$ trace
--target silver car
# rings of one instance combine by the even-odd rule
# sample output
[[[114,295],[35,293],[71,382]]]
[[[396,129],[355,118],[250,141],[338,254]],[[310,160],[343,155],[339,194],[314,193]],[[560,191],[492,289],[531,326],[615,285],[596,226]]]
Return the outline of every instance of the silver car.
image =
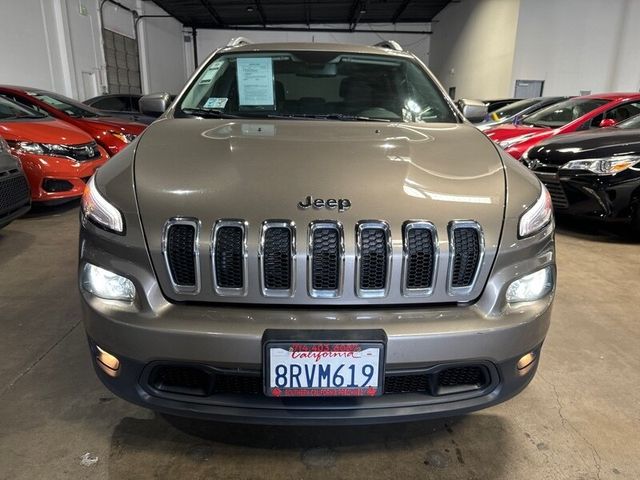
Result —
[[[90,179],[82,204],[79,275],[85,325],[96,373],[108,388],[122,398],[160,412],[236,422],[317,424],[403,421],[463,413],[494,405],[519,393],[534,376],[549,323],[556,279],[552,208],[549,194],[533,174],[501,151],[462,116],[424,65],[392,42],[377,46],[303,43],[251,44],[241,41],[212,53],[165,112],[167,96],[147,96],[140,101],[144,111],[165,113],[125,150],[113,158]]]

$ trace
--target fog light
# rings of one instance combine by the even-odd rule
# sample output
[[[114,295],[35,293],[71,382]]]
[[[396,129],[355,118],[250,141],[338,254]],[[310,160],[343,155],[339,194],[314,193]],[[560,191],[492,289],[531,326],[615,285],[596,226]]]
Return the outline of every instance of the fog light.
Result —
[[[129,279],[107,270],[88,263],[86,263],[83,268],[80,282],[83,288],[90,293],[101,298],[110,300],[133,301],[135,294],[135,287]]]
[[[508,288],[506,294],[506,298],[508,302],[512,303],[538,300],[548,294],[553,289],[553,281],[552,266],[547,267],[525,276],[511,283]]]
[[[534,363],[536,359],[536,354],[533,352],[531,352],[526,354],[520,358],[516,365],[518,370],[521,371],[525,369]]]
[[[116,377],[119,373],[120,362],[115,356],[107,352],[98,346],[96,345],[97,354],[96,355],[96,359],[100,368],[108,375],[112,377]]]

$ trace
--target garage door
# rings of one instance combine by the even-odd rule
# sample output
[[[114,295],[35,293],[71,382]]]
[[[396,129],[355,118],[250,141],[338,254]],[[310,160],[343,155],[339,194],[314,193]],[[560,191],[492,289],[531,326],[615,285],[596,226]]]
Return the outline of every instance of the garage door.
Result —
[[[108,92],[113,94],[118,93],[128,93],[141,94],[141,89],[140,65],[138,49],[136,41],[131,38],[103,28],[103,34],[106,64],[108,88]]]

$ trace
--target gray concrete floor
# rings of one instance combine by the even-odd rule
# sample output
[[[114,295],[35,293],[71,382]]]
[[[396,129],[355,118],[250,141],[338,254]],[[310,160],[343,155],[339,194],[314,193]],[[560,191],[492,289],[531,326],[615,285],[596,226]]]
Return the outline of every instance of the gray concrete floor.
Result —
[[[464,417],[445,421],[358,428],[283,428],[239,426],[167,419],[113,397],[98,381],[91,368],[80,316],[75,274],[78,220],[77,205],[35,212],[0,231],[0,353],[0,479],[252,478],[305,479],[327,478],[514,479],[640,479],[640,269],[640,245],[607,228],[585,227],[581,221],[561,228],[558,235],[559,286],[552,327],[543,351],[540,369],[532,384],[519,396],[505,404]]]

